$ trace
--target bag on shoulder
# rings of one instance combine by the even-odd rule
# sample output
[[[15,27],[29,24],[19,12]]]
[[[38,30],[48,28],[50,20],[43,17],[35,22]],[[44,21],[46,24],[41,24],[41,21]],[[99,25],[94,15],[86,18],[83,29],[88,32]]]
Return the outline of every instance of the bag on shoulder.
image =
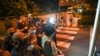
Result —
[[[51,46],[51,42],[50,41],[46,41],[44,45],[43,51],[44,55],[45,56],[53,56],[53,54]]]

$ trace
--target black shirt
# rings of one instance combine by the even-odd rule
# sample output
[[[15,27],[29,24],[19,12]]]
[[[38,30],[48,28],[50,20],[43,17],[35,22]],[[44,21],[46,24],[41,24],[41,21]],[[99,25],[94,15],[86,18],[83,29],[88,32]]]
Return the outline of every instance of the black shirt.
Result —
[[[3,48],[4,50],[8,50],[10,53],[13,47],[14,47],[14,43],[12,39],[12,35],[8,34],[6,38],[4,40],[3,44]]]

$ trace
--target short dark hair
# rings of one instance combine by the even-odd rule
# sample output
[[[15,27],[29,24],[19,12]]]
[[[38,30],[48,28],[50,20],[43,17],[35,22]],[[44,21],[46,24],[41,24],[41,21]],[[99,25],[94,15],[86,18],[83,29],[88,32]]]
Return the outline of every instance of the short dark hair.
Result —
[[[47,36],[51,36],[55,31],[55,28],[53,26],[45,25],[44,30],[44,31]]]
[[[11,24],[8,28],[8,29],[13,28],[14,28]]]

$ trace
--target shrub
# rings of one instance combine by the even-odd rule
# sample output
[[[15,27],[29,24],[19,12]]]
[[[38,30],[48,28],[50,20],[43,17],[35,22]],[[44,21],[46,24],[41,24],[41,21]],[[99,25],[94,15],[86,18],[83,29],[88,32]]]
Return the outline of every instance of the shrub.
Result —
[[[79,18],[78,24],[81,25],[93,25],[94,23],[94,21],[95,17],[93,16],[83,16],[80,20]]]
[[[88,10],[84,10],[82,14],[84,16],[91,15],[95,15],[96,11],[95,9],[90,9]]]

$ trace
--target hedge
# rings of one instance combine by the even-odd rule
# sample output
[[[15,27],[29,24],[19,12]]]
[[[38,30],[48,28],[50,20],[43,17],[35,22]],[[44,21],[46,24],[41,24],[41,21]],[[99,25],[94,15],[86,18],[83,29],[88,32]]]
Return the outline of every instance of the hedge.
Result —
[[[94,23],[95,16],[83,16],[80,20],[79,18],[78,24],[81,25],[93,25]]]
[[[82,13],[83,16],[91,15],[95,15],[96,11],[95,9],[91,9],[87,10],[84,10]]]

